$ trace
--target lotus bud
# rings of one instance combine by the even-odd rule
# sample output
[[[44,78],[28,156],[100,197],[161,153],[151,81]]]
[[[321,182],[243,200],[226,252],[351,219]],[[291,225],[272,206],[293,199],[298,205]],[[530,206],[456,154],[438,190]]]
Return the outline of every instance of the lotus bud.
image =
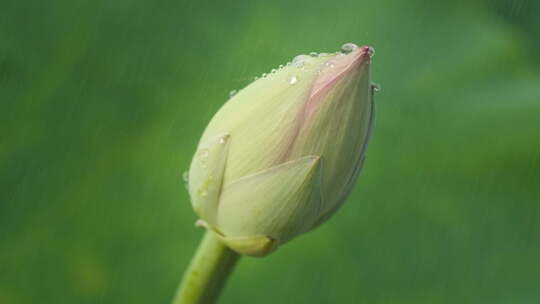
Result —
[[[239,253],[252,256],[263,256],[298,235],[313,229],[331,216],[345,200],[354,184],[361,169],[373,121],[373,86],[370,79],[370,62],[373,49],[366,46],[360,48],[349,42],[343,46],[341,52],[331,54],[301,55],[294,58],[292,63],[256,80],[230,98],[213,117],[203,134],[190,167],[188,187],[194,210],[200,218],[198,224],[211,230],[229,247]]]

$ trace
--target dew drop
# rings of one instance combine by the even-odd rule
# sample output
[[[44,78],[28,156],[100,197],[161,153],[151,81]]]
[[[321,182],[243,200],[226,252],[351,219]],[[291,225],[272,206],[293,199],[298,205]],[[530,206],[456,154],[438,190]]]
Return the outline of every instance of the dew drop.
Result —
[[[228,138],[228,136],[224,136],[220,138],[219,139],[219,144],[223,144],[221,145],[225,144]]]
[[[292,65],[296,66],[297,67],[303,67],[306,62],[306,60],[310,57],[306,55],[299,55],[295,57],[294,57],[292,61]]]
[[[277,72],[277,70],[276,69],[272,69],[271,72],[273,74]]]
[[[327,67],[333,68],[334,66],[334,64],[330,62],[326,62],[324,65]]]
[[[346,43],[341,46],[341,51],[347,54],[353,51],[358,48],[358,46],[352,43]]]
[[[290,77],[288,82],[290,83],[288,84],[294,84],[298,82],[298,77],[293,75],[293,76]]]
[[[258,78],[260,77],[256,76],[254,77],[254,81],[258,80]]]
[[[205,189],[199,189],[198,192],[199,195],[203,197],[206,197],[208,195],[208,191]]]
[[[319,54],[315,52],[311,52],[310,51],[309,56],[313,57],[317,57],[318,55]]]
[[[331,54],[327,53],[320,53],[319,52],[318,57],[327,57]]]
[[[237,94],[237,90],[233,90],[229,92],[229,98],[231,98]]]
[[[371,87],[374,93],[375,92],[379,92],[380,90],[380,85],[376,83],[372,83],[371,86]]]
[[[374,48],[370,47],[368,49],[368,53],[370,57],[373,57],[375,53],[375,52]]]
[[[184,172],[183,172],[182,176],[185,188],[189,190],[188,188],[189,182],[189,173],[190,172],[186,171]]]
[[[279,64],[279,69],[281,69],[285,66],[282,64],[280,66]]]
[[[263,78],[267,77],[267,73],[264,73],[260,76]]]
[[[207,164],[207,159],[209,155],[209,151],[206,149],[202,149],[198,154],[198,158],[201,163],[202,168],[206,168],[207,167],[206,162]]]

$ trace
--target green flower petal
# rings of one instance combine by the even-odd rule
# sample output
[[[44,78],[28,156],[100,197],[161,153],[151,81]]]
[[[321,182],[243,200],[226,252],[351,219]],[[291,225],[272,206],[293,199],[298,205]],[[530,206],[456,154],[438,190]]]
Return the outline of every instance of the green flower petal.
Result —
[[[189,190],[193,207],[196,213],[210,224],[215,222],[217,207],[222,186],[222,182],[229,150],[230,136],[226,134],[214,137],[207,141],[201,143],[191,163],[189,175]]]
[[[266,236],[277,241],[277,244],[282,244],[297,235],[308,230],[317,219],[321,211],[322,199],[320,194],[321,160],[319,156],[306,156],[237,180],[223,189],[218,210],[217,226],[226,238],[249,238],[255,236]]]

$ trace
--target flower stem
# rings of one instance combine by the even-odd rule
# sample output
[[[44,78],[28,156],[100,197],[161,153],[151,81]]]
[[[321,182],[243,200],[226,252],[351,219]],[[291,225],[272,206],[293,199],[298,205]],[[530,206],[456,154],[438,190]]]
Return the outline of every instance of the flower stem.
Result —
[[[174,300],[172,304],[207,304],[214,303],[239,258],[238,254],[227,247],[210,231],[206,231],[204,236],[183,277]]]

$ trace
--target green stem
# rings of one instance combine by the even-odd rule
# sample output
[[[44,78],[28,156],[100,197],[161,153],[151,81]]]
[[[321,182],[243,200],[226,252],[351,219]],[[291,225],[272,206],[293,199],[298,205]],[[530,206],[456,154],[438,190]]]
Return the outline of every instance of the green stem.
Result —
[[[213,232],[207,231],[204,236],[184,275],[174,300],[172,304],[207,304],[214,303],[239,258],[238,254],[227,247],[215,236]]]

